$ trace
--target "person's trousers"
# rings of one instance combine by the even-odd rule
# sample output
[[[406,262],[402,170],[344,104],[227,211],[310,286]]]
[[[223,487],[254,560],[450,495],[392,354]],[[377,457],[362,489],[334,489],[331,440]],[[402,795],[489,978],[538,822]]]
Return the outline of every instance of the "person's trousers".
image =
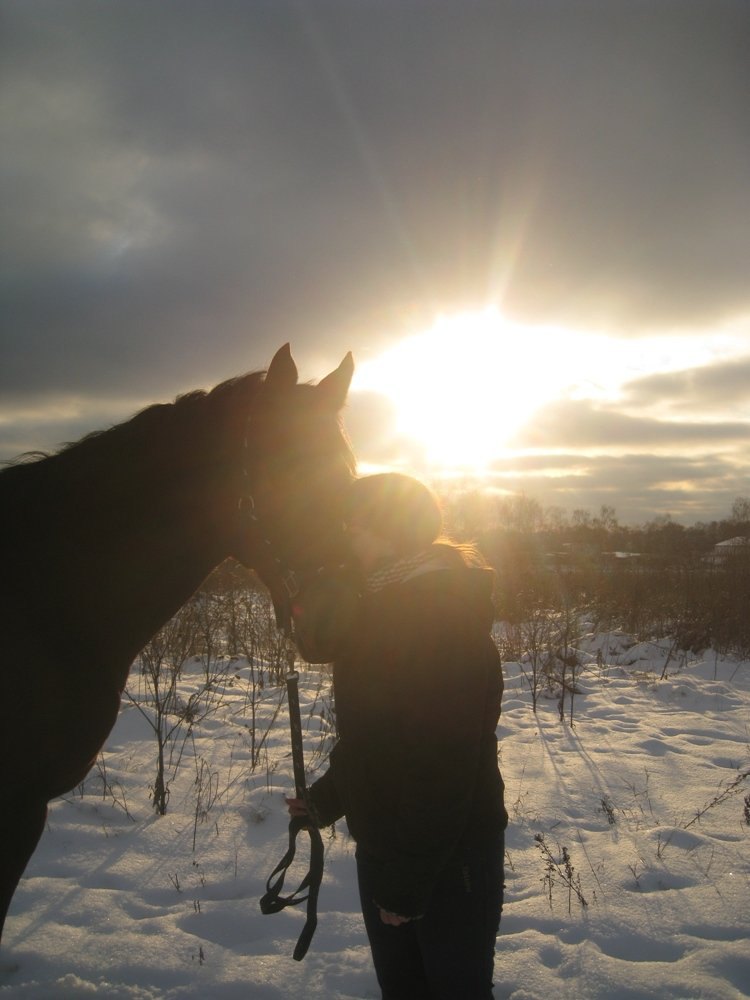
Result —
[[[502,836],[491,848],[464,848],[452,858],[441,873],[424,916],[396,927],[384,924],[373,901],[372,883],[378,869],[378,862],[357,850],[358,881],[363,915],[383,1000],[491,1000],[494,953],[503,902],[504,876],[504,842]]]

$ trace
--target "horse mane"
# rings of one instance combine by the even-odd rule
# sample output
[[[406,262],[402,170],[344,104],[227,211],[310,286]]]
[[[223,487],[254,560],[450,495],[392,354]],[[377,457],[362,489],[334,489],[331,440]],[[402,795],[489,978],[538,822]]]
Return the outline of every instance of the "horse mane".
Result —
[[[194,390],[177,396],[173,402],[151,404],[125,421],[104,429],[92,431],[76,441],[63,444],[58,451],[51,453],[36,451],[24,453],[9,461],[0,472],[0,482],[13,476],[43,479],[47,473],[64,471],[74,478],[78,468],[85,469],[87,475],[95,474],[97,466],[105,465],[111,475],[113,447],[117,453],[137,453],[144,457],[144,466],[157,462],[163,466],[168,458],[165,447],[171,447],[171,458],[179,458],[184,451],[194,452],[196,441],[204,436],[212,415],[232,414],[233,403],[246,405],[263,382],[265,371],[257,371],[228,379],[209,390]]]
[[[4,515],[25,519],[34,509],[47,510],[47,517],[76,510],[91,523],[111,522],[115,531],[118,518],[136,510],[145,511],[151,508],[155,495],[167,489],[176,497],[192,494],[223,478],[232,469],[237,478],[238,495],[243,486],[240,477],[246,423],[267,372],[257,371],[227,379],[210,390],[193,390],[177,397],[174,402],[152,404],[127,420],[107,429],[94,431],[50,454],[26,453],[0,471],[0,507]],[[267,447],[280,454],[294,454],[296,432],[283,421],[279,434]],[[353,474],[355,458],[342,429],[343,460]],[[304,383],[296,387],[295,398],[301,402],[316,387]]]

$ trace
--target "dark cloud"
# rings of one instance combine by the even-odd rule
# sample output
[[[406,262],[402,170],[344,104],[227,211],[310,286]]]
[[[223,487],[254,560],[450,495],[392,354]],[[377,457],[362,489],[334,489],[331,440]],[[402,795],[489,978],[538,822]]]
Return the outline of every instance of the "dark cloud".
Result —
[[[496,301],[511,318],[636,336],[654,330],[705,331],[750,313],[747,96],[750,7],[744,0],[688,0],[655,4],[643,0],[462,2],[458,0],[202,0],[171,4],[142,0],[104,4],[91,0],[0,0],[0,453],[35,438],[44,447],[123,417],[125,403],[158,400],[267,364],[278,345],[290,340],[304,377],[319,377],[349,349],[364,357],[443,313]],[[544,448],[553,440],[566,449],[609,440],[632,448],[741,437],[740,428],[679,427],[570,405],[541,415],[528,432]],[[736,373],[718,371],[630,385],[630,402],[637,406],[671,392],[677,416],[680,394],[691,388],[710,406],[723,380],[741,398]],[[393,429],[385,412],[371,413],[373,457],[419,458]]]
[[[328,332],[338,350],[346,336],[373,335],[379,322],[393,324],[405,309],[431,312],[503,294],[511,311],[535,319],[628,323],[697,322],[748,309],[746,188],[749,138],[744,122],[749,69],[744,46],[750,13],[746,3],[518,3],[227,2],[160,4],[37,3],[3,3],[5,209],[2,223],[10,262],[3,303],[12,344],[56,338],[82,358],[106,341],[122,340],[113,362],[136,361],[159,341],[188,345],[196,366],[206,363],[219,341],[234,356],[243,318],[267,353],[284,328],[302,341]],[[22,361],[13,376],[33,375]]]

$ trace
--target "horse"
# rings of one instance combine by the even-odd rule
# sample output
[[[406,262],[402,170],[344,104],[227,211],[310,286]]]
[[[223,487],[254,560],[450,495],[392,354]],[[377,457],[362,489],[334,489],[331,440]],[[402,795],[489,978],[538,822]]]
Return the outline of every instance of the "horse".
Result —
[[[254,570],[270,591],[282,625],[289,616],[288,573],[312,572],[343,552],[342,500],[356,467],[340,418],[353,372],[352,354],[318,384],[301,384],[288,344],[276,353],[267,370],[251,373],[143,410],[127,422],[89,435],[53,454],[15,461],[0,472],[0,523],[3,537],[0,612],[2,711],[0,732],[0,935],[12,896],[44,829],[49,801],[77,786],[85,777],[116,720],[130,666],[149,639],[186,602],[214,568],[230,556]]]

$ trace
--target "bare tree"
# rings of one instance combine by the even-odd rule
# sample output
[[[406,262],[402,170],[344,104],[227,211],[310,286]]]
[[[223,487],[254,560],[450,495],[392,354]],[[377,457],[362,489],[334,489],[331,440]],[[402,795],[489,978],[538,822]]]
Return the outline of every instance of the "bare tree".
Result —
[[[190,735],[195,724],[215,709],[218,703],[215,697],[215,676],[206,674],[195,687],[186,700],[180,696],[178,688],[186,661],[193,654],[199,641],[196,618],[190,605],[187,605],[163,626],[142,650],[138,660],[138,669],[131,674],[131,685],[136,684],[136,694],[126,689],[125,696],[138,710],[147,721],[154,735],[157,750],[156,773],[151,789],[151,797],[155,811],[160,815],[166,815],[171,784],[182,754],[185,742]]]

